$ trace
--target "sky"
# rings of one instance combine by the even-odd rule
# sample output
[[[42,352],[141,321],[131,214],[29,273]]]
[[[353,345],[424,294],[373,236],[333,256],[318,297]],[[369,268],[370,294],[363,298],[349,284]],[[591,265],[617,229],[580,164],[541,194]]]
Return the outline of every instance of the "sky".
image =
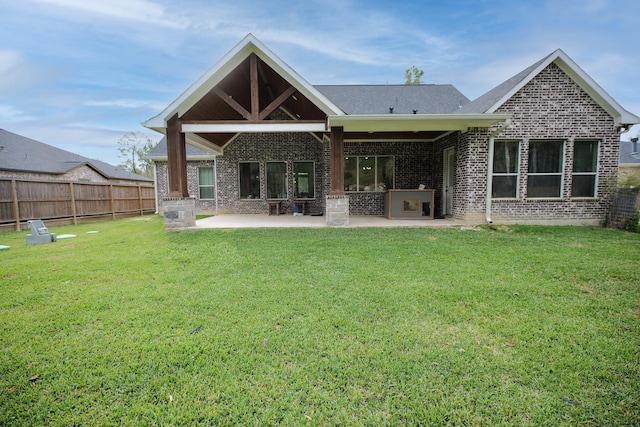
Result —
[[[559,48],[567,54],[626,110],[640,116],[640,1],[636,0],[307,0],[303,1],[259,0],[0,0],[0,128],[88,157],[116,165],[122,162],[117,141],[129,132],[140,132],[157,142],[162,136],[141,126],[142,122],[158,114],[250,32],[311,84],[403,84],[405,70],[413,65],[424,71],[423,83],[452,84],[472,100]]]

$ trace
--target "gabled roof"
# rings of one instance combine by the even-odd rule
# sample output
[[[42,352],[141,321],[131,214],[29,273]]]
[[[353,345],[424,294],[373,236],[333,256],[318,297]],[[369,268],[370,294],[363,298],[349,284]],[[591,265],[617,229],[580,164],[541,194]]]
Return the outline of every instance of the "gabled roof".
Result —
[[[388,114],[393,107],[393,114],[437,114],[456,113],[461,106],[469,103],[469,99],[456,89],[452,84],[431,84],[411,85],[403,84],[401,85],[315,85],[316,88],[348,115],[365,115]]]
[[[552,53],[471,102],[462,107],[457,113],[464,114],[476,114],[493,113],[518,91],[550,64],[554,63],[570,77],[608,113],[613,117],[616,125],[621,126],[640,122],[640,118],[624,109],[566,54],[560,48]]]
[[[250,55],[254,54],[283,78],[300,93],[311,101],[327,115],[339,115],[344,113],[319,91],[310,84],[294,70],[251,34],[249,34],[218,61],[158,115],[142,123],[146,127],[161,132],[165,131],[167,121],[177,113],[180,117],[184,114],[226,77],[246,60]]]
[[[64,174],[75,168],[86,165],[105,177],[111,179],[138,181],[153,181],[153,180],[130,172],[120,168],[98,160],[89,159],[84,157],[46,144],[5,130],[0,128],[0,170],[58,175]]]

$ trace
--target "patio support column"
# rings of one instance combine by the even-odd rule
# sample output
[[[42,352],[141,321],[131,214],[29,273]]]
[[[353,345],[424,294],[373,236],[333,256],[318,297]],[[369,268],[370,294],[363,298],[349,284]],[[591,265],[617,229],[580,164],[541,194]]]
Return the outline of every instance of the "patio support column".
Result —
[[[326,199],[326,218],[327,225],[334,226],[347,226],[349,223],[349,198],[344,191],[344,127],[332,127],[330,134],[330,185],[329,194]]]
[[[332,127],[330,134],[330,195],[344,195],[344,134],[343,127]]]
[[[165,230],[180,230],[195,226],[195,198],[189,197],[187,183],[186,141],[185,134],[181,132],[180,125],[177,114],[167,121],[167,128],[166,132],[167,144],[168,168],[169,180],[168,197],[163,198],[163,209]]]
[[[186,148],[185,135],[180,130],[177,114],[167,121],[167,130],[166,134],[167,140],[168,169],[169,179],[169,197],[188,197],[187,182],[186,153]]]

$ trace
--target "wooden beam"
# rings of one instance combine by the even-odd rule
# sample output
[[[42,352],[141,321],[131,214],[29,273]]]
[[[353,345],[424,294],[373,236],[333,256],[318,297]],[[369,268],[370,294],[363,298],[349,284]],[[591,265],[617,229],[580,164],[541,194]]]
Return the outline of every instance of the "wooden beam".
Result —
[[[259,95],[258,72],[258,57],[254,54],[250,54],[250,78],[251,100],[251,120],[259,120]]]
[[[167,143],[168,167],[169,177],[169,197],[188,197],[187,183],[186,148],[185,134],[181,132],[180,125],[177,114],[167,121],[167,129],[166,133]]]
[[[251,113],[249,112],[229,95],[221,89],[217,87],[213,87],[212,91],[247,120],[251,120]]]
[[[267,117],[276,109],[288,98],[296,92],[296,89],[292,86],[291,86],[286,90],[266,107],[259,115],[259,120],[263,120]]]
[[[342,127],[332,127],[330,134],[330,190],[329,195],[344,195],[344,131]]]

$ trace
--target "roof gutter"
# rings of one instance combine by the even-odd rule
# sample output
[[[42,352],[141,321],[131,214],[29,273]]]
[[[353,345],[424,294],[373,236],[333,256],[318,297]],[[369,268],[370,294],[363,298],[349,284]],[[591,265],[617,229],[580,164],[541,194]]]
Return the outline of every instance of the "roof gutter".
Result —
[[[486,216],[486,221],[488,224],[492,224],[491,214],[492,204],[492,197],[491,190],[492,192],[493,170],[493,157],[495,141],[495,136],[500,133],[505,129],[511,124],[511,120],[508,117],[504,122],[502,126],[492,132],[491,133],[489,138],[488,155],[487,181],[486,198],[486,206],[485,210]]]

